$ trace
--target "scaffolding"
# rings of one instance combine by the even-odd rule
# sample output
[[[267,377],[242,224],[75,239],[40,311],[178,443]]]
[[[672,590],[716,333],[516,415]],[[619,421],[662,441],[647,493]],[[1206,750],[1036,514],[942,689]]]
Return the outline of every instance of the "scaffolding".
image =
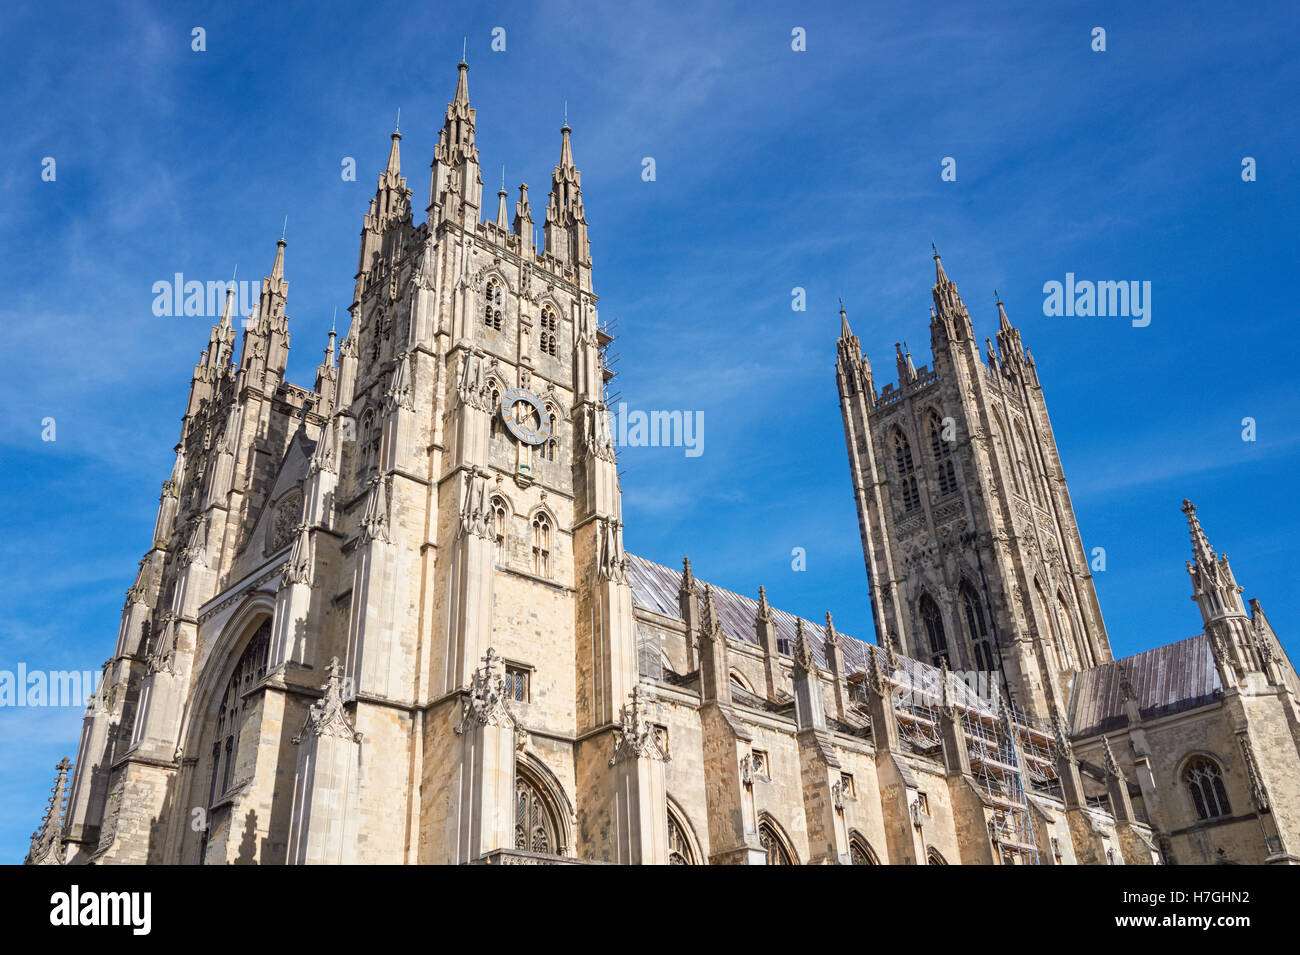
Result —
[[[1024,728],[1009,713],[1004,717],[965,706],[958,711],[972,773],[991,807],[989,834],[1003,864],[1039,864],[1039,856],[1030,815],[1017,740]]]
[[[938,713],[933,704],[933,697],[909,683],[901,683],[892,686],[893,704],[898,724],[900,737],[913,745],[919,752],[929,755],[942,751],[942,740]]]

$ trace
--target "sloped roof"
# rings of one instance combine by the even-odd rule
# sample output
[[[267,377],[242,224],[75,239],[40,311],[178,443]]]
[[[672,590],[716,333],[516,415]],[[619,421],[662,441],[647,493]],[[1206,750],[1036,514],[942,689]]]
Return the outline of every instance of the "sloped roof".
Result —
[[[1222,687],[1206,636],[1197,636],[1146,651],[1081,672],[1075,676],[1070,702],[1071,726],[1073,735],[1090,735],[1127,725],[1122,684],[1126,671],[1142,718],[1153,718],[1193,708],[1212,701],[1222,694]]]
[[[635,606],[671,619],[681,620],[679,597],[682,572],[628,553],[629,582]],[[725,633],[732,639],[759,646],[755,623],[758,606],[757,599],[744,596],[711,584],[715,611]],[[787,656],[796,635],[796,619],[803,619],[804,631],[818,666],[827,667],[823,646],[826,635],[826,627],[771,606],[772,619],[777,628],[782,655]],[[937,668],[896,653],[895,658],[900,672],[895,673],[895,680],[917,686],[938,686]],[[864,672],[870,668],[868,644],[838,630],[847,673]],[[950,676],[949,689],[955,702],[982,711],[990,711],[990,702],[981,698],[962,681]],[[697,583],[701,591],[707,582],[697,577]]]

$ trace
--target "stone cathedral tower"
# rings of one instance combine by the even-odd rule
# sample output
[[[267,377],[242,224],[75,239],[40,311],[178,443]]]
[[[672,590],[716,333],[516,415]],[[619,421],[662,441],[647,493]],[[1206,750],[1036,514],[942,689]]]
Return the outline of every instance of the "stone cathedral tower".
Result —
[[[911,656],[962,670],[992,673],[1019,708],[1045,719],[1066,712],[1073,674],[1111,660],[1111,652],[1032,356],[1026,351],[999,298],[997,348],[988,339],[982,356],[970,315],[936,252],[930,326],[933,367],[916,368],[909,352],[896,345],[898,383],[876,390],[872,369],[842,310],[837,369],[840,401],[878,639]]]
[[[581,186],[566,123],[544,218],[545,248],[537,250],[526,184],[509,218],[505,189],[498,194],[495,221],[480,221],[483,187],[465,62],[434,153],[426,224],[415,225],[396,132],[362,227],[350,328],[336,355],[333,331],[311,392],[283,381],[289,343],[283,239],[235,363],[231,298],[195,371],[172,476],[164,485],[154,541],[128,597],[117,650],[87,717],[65,821],[71,858],[111,862],[460,862],[503,847],[628,862],[663,862],[668,852],[662,761],[643,731],[631,593],[622,541],[621,494],[604,400],[606,381]]]

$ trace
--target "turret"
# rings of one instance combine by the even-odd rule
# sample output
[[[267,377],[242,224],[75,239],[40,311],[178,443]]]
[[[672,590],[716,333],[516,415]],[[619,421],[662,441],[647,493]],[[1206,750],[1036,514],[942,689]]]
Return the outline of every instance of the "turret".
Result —
[[[590,254],[587,226],[581,193],[581,173],[574,164],[570,139],[571,130],[567,123],[561,128],[562,142],[560,162],[554,168],[552,187],[549,197],[545,227],[545,251],[553,255],[567,269],[578,269],[584,277],[579,283],[585,288],[590,288]]]
[[[458,65],[459,74],[455,94],[445,113],[444,126],[440,133],[432,166],[429,212],[429,222],[433,226],[443,222],[456,222],[463,228],[472,230],[477,224],[481,202],[482,182],[477,148],[475,144],[475,110],[470,106],[467,75],[468,65],[463,59]]]

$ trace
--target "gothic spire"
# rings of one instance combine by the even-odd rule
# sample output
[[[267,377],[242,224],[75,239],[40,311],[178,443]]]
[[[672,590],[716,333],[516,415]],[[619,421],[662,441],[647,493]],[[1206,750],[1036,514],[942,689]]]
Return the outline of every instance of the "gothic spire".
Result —
[[[973,336],[973,327],[968,313],[954,283],[945,273],[939,253],[932,242],[933,257],[935,264],[936,278],[932,292],[935,308],[935,312],[932,318],[932,337],[941,327],[946,337],[957,340],[970,340]]]
[[[1003,302],[995,289],[995,298],[999,319],[999,330],[997,334],[998,349],[1004,362],[1019,362],[1026,358],[1019,331],[1013,326],[1008,317]]]
[[[271,272],[271,278],[277,280],[283,280],[284,272],[284,249],[287,243],[283,235],[277,242],[277,250]]]
[[[1197,517],[1196,508],[1188,499],[1184,499],[1181,508],[1187,519],[1194,557],[1197,564],[1209,566],[1217,563],[1219,558],[1210,544]]]
[[[549,196],[545,227],[545,249],[568,267],[586,266],[590,264],[589,243],[587,235],[587,225],[581,192],[581,173],[574,164],[570,136],[571,130],[566,121],[561,130],[562,141],[560,161],[554,168],[551,192]]]
[[[756,622],[765,622],[771,620],[771,610],[766,597],[765,588],[760,585],[759,590],[759,598],[756,613]]]
[[[71,766],[70,762],[65,756],[56,767],[56,778],[41,826],[32,836],[30,849],[26,860],[28,864],[62,864],[60,856],[65,795],[68,775]]]

